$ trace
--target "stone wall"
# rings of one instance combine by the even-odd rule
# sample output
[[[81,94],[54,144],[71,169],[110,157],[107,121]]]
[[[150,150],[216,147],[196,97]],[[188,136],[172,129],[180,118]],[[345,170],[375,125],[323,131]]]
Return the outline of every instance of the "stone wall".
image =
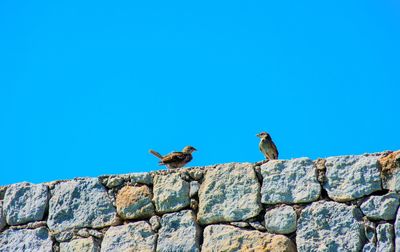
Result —
[[[39,184],[23,183],[0,187],[0,251],[92,251],[294,251],[400,251],[400,214],[398,210],[400,199],[400,152],[381,153],[352,156],[343,156],[314,160],[303,158],[288,160],[274,160],[259,166],[249,163],[231,163],[205,167],[198,167],[175,170],[103,176],[96,178],[83,178]]]

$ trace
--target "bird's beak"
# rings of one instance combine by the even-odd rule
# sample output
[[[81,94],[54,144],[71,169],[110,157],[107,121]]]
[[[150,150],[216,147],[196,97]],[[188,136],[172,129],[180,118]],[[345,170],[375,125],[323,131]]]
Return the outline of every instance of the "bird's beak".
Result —
[[[197,151],[197,149],[195,148],[192,149],[195,151]]]
[[[260,134],[256,134],[256,137],[260,137]]]

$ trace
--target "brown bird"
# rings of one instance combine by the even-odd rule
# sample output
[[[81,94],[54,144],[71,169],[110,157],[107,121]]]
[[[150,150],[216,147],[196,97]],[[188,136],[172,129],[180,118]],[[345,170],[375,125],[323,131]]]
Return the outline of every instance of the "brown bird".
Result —
[[[265,132],[262,132],[256,135],[256,136],[262,139],[260,140],[259,144],[259,148],[267,160],[279,159],[278,158],[278,154],[279,154],[276,146],[272,140],[271,136],[269,134]]]
[[[149,152],[160,159],[159,165],[166,165],[169,169],[173,169],[180,168],[184,166],[192,160],[192,153],[197,150],[194,147],[190,146],[185,146],[181,152],[172,152],[164,156],[163,156],[159,153],[153,150],[149,150]]]

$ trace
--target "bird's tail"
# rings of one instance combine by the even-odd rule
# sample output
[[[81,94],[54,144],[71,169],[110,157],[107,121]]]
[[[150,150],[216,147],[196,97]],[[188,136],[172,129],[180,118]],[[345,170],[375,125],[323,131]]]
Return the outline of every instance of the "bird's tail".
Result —
[[[150,149],[149,152],[150,153],[159,158],[160,159],[164,158],[163,157],[161,154],[155,151]]]

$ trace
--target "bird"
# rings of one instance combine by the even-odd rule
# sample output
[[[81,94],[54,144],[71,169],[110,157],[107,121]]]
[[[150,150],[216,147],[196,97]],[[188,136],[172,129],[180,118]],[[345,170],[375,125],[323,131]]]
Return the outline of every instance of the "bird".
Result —
[[[278,154],[279,156],[278,150],[271,137],[267,132],[262,132],[256,135],[256,136],[260,138],[259,147],[260,151],[262,152],[265,157],[267,161],[275,159],[278,159]]]
[[[159,165],[164,165],[168,168],[171,169],[175,169],[180,168],[184,166],[192,160],[192,154],[194,151],[198,151],[194,147],[190,146],[185,146],[181,152],[172,152],[164,156],[163,156],[159,153],[155,151],[150,149],[149,152],[160,159]]]

